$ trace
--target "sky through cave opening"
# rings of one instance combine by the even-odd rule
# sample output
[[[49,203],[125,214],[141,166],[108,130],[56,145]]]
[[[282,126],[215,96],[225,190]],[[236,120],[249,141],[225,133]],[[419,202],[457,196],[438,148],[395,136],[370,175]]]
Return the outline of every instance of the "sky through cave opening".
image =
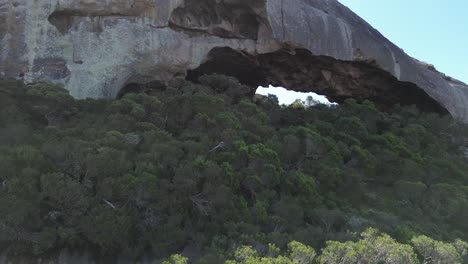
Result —
[[[277,96],[280,105],[290,105],[298,99],[305,103],[310,95],[315,103],[316,104],[324,104],[330,106],[337,105],[337,103],[330,101],[326,96],[322,95],[312,92],[299,92],[291,90],[281,87],[277,87],[270,85],[266,87],[259,86],[256,91],[256,94],[267,96],[270,94]]]

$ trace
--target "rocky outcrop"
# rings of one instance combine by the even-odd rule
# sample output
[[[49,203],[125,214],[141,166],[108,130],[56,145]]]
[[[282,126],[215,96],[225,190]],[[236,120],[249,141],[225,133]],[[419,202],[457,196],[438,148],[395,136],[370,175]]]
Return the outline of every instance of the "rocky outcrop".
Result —
[[[468,123],[468,86],[437,71],[431,66],[411,58],[350,10],[335,0],[69,0],[0,0],[0,78],[22,79],[27,83],[44,81],[64,85],[76,98],[95,97],[116,97],[121,89],[131,84],[155,81],[168,83],[179,78],[196,79],[201,73],[222,72],[234,75],[251,86],[272,84],[281,85],[293,90],[321,92],[337,102],[349,97],[372,100],[384,108],[396,103],[415,104],[428,111],[447,112]]]

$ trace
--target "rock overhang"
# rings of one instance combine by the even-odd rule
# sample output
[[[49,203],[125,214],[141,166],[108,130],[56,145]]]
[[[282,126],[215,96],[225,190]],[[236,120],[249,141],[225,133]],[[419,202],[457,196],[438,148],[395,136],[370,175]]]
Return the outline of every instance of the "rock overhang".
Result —
[[[22,78],[27,83],[42,81],[62,84],[77,98],[94,97],[116,97],[120,89],[129,83],[142,83],[156,80],[164,82],[217,70],[205,68],[212,62],[220,72],[231,68],[234,74],[244,72],[240,79],[251,85],[260,80],[298,90],[319,90],[337,99],[349,97],[372,100],[379,104],[391,104],[399,102],[406,104],[416,104],[427,110],[439,111],[445,109],[455,117],[468,123],[468,86],[436,71],[431,67],[412,58],[347,8],[335,0],[120,0],[107,1],[87,0],[44,0],[40,1],[20,0],[0,0],[0,21],[4,21],[0,27],[0,42],[2,46],[0,56],[0,78]],[[224,68],[220,59],[230,53],[234,61],[225,60]],[[239,64],[238,58],[246,60],[249,64]]]

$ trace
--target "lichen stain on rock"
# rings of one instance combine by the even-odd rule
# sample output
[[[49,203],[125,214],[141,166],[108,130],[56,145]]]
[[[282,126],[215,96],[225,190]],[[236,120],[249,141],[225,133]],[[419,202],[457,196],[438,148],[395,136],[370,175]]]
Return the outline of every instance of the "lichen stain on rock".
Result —
[[[67,66],[66,61],[60,58],[46,58],[42,59],[36,59],[33,66],[32,71],[37,74],[38,73],[50,80],[57,80],[64,79],[70,75],[70,72]]]

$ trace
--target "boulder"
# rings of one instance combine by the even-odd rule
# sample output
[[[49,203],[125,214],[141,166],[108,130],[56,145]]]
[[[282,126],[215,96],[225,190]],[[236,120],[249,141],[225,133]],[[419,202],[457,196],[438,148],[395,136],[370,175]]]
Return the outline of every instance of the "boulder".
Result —
[[[360,100],[371,100],[384,109],[396,104],[415,104],[424,110],[453,114],[451,115],[468,123],[468,86],[439,72],[432,66],[410,57],[352,11],[335,0],[68,0],[0,0],[0,79],[20,79],[27,83],[46,82],[64,85],[75,98],[117,97],[120,91],[129,85],[140,84],[156,81],[165,83],[184,78],[195,81],[200,75],[208,73],[223,73],[235,76],[243,83],[251,86],[275,84],[299,91],[312,91],[327,95],[332,100],[339,102],[351,97]]]

